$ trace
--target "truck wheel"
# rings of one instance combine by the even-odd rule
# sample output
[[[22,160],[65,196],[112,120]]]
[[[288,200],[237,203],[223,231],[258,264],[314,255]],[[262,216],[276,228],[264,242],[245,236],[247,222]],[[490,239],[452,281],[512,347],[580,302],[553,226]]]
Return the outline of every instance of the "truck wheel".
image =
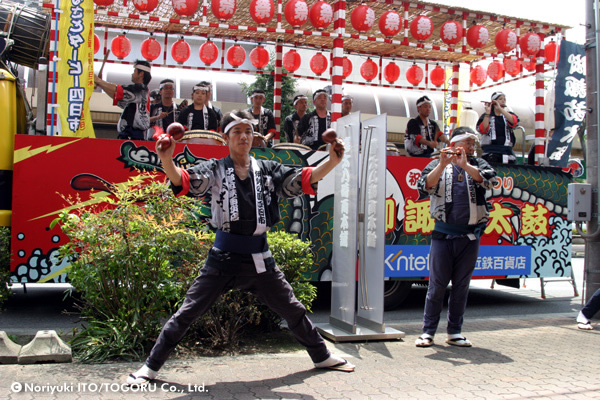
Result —
[[[384,282],[384,309],[387,311],[395,309],[399,307],[409,295],[412,282],[408,281],[390,280]]]

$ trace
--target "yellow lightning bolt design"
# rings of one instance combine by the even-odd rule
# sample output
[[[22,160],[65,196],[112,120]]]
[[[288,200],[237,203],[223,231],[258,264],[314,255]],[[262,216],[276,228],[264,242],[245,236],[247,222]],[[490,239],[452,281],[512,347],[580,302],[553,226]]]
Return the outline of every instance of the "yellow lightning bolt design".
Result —
[[[62,208],[58,210],[33,218],[29,221],[32,221],[54,215],[58,215],[61,211],[69,211],[87,206],[104,202],[106,197],[110,195],[110,193],[104,192],[99,192],[95,191],[91,193],[91,199],[80,203],[74,204],[68,207]],[[128,182],[123,182],[114,185],[118,187],[122,187]]]
[[[62,144],[56,145],[48,145],[37,148],[32,148],[32,146],[29,146],[15,150],[14,153],[14,164],[27,159],[35,156],[42,153],[48,153],[52,152],[61,148],[75,143],[84,138],[79,138]]]

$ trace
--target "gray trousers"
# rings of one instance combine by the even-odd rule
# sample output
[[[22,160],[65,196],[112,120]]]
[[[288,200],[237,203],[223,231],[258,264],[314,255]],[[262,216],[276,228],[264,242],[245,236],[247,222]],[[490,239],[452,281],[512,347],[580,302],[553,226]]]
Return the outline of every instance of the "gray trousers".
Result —
[[[244,274],[234,274],[206,265],[189,289],[183,304],[164,326],[156,343],[146,361],[146,365],[153,370],[158,371],[163,365],[172,351],[184,336],[193,321],[209,310],[212,305],[222,294],[230,289],[234,288],[251,292],[263,303],[288,322],[288,327],[300,344],[305,346],[313,362],[320,362],[326,360],[330,354],[320,334],[306,315],[306,309],[295,297],[291,287],[280,270],[276,267],[272,268],[261,274],[249,273],[255,266],[246,266]]]
[[[458,238],[437,240],[432,238],[429,260],[430,277],[424,312],[423,332],[431,335],[435,334],[438,326],[443,305],[446,289],[451,280],[452,286],[448,302],[448,318],[447,333],[452,334],[461,333],[464,312],[466,308],[469,285],[477,260],[480,240],[470,240],[464,236]]]

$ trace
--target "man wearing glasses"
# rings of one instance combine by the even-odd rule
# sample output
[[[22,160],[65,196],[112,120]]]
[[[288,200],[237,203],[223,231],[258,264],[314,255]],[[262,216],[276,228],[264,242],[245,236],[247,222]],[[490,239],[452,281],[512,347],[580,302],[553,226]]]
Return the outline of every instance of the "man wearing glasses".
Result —
[[[473,130],[467,127],[459,127],[454,130],[449,146],[441,151],[440,158],[432,161],[425,167],[417,184],[421,198],[429,196],[431,217],[435,220],[435,227],[431,237],[431,245],[429,257],[429,283],[424,312],[423,333],[415,342],[417,347],[428,347],[434,345],[434,338],[439,322],[447,286],[452,281],[452,287],[448,302],[447,344],[455,346],[470,347],[471,343],[461,332],[471,277],[477,261],[481,236],[485,229],[488,219],[486,199],[486,190],[491,190],[495,180],[496,172],[484,159],[474,157],[476,146],[477,136]]]
[[[175,107],[173,100],[175,92],[175,84],[173,80],[169,79],[165,79],[160,82],[159,90],[161,101],[151,106],[150,113],[150,121],[152,126],[157,126],[164,130],[179,117],[180,107]],[[182,102],[183,107],[187,106],[187,101]]]

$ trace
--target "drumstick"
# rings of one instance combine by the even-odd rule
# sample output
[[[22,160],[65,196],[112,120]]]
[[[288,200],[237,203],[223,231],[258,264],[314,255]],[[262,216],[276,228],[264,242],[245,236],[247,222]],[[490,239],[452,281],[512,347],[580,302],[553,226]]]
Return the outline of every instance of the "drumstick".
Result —
[[[101,80],[102,78],[102,72],[105,64],[110,53],[110,49],[107,49],[107,50],[104,56],[103,61],[97,75]],[[94,90],[97,86],[96,83],[95,85],[94,83]]]
[[[107,49],[106,53],[104,55],[103,61],[99,70],[98,75],[101,79],[103,70],[104,67],[108,57],[110,53],[110,49]]]

